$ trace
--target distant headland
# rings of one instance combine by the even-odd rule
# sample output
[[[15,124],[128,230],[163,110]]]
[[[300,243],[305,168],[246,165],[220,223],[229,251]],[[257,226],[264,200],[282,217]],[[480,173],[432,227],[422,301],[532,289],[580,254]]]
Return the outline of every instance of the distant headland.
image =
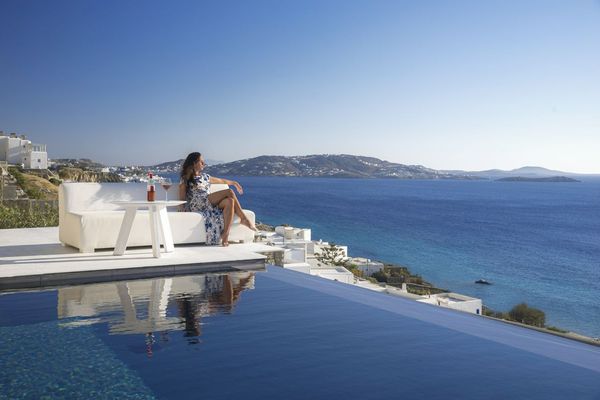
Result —
[[[558,183],[571,182],[582,182],[573,178],[563,176],[545,177],[525,177],[517,176],[515,177],[508,177],[497,179],[495,181],[506,182],[554,182]]]

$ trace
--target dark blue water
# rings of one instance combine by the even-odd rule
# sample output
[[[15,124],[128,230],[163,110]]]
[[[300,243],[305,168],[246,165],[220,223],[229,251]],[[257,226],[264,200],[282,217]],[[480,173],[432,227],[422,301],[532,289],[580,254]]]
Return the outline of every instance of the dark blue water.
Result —
[[[440,287],[481,298],[489,308],[506,311],[521,301],[544,310],[549,324],[596,337],[600,336],[600,179],[578,183],[538,183],[471,181],[423,181],[237,177],[247,193],[240,197],[243,206],[256,212],[258,220],[271,224],[287,223],[294,226],[312,228],[313,237],[348,245],[350,254],[404,265]],[[494,283],[490,286],[475,285],[474,281],[482,277]]]
[[[0,294],[0,399],[328,399],[485,399],[597,399],[600,394],[599,348],[463,313],[406,300],[274,267],[265,272],[245,272],[184,276],[64,287],[42,291]]]

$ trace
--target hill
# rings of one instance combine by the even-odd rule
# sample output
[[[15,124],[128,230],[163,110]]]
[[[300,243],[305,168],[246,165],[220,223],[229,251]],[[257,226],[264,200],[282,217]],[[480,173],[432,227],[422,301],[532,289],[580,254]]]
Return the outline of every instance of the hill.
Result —
[[[152,171],[159,174],[170,173],[178,173],[181,171],[181,167],[185,159],[178,159],[180,160],[165,162],[151,166],[145,166],[140,168],[145,171]],[[207,165],[212,166],[217,165],[222,163],[221,161],[206,159],[205,161]]]
[[[564,182],[580,182],[580,181],[572,178],[563,176],[543,177],[529,177],[518,176],[514,177],[509,177],[497,179],[496,181],[511,182],[555,182],[559,183]]]
[[[325,154],[323,155],[293,156],[263,156],[207,167],[206,171],[211,174],[218,175],[241,176],[278,176],[303,177],[368,178],[424,179],[479,179],[463,174],[452,174],[418,165],[407,165],[394,163],[370,157],[340,154],[336,155]]]
[[[575,178],[592,178],[599,177],[600,175],[590,174],[582,174],[553,170],[547,169],[542,167],[532,166],[523,167],[511,170],[505,170],[495,169],[480,171],[447,170],[443,171],[444,172],[452,174],[463,174],[477,177],[485,179],[491,179],[496,180],[504,178],[512,178],[516,177],[531,178],[548,178],[560,176]]]
[[[54,159],[50,160],[54,169],[57,169],[61,167],[78,168],[86,170],[93,169],[101,169],[106,166],[90,159],[83,158],[81,159]]]

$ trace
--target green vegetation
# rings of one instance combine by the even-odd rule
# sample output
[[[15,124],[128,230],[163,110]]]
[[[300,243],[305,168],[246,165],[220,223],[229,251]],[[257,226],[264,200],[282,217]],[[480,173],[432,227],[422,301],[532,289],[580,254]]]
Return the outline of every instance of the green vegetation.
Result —
[[[366,278],[361,270],[359,270],[356,264],[352,264],[352,263],[347,262],[342,265],[347,269],[357,278]],[[376,279],[375,282],[376,283],[377,283]]]
[[[528,325],[543,328],[557,332],[564,333],[568,332],[556,327],[545,325],[545,313],[541,310],[536,308],[530,307],[525,303],[520,303],[512,308],[509,312],[499,312],[483,306],[483,315],[495,318],[522,323]]]
[[[52,207],[47,207],[29,210],[16,207],[8,207],[0,204],[0,229],[25,228],[58,226],[58,210]]]
[[[15,178],[19,187],[26,193],[28,198],[42,200],[56,200],[58,197],[57,185],[55,183],[36,175],[23,173],[22,171],[15,167],[9,167],[8,170],[11,175]]]
[[[546,330],[547,328],[548,330],[560,333],[568,333],[569,331],[561,329],[557,327],[553,326],[546,326]]]
[[[315,253],[315,256],[319,262],[322,262],[330,265],[341,266],[345,266],[344,255],[343,250],[333,243],[330,243],[328,247],[324,247],[320,253]]]
[[[60,179],[65,180],[76,182],[123,182],[120,176],[114,173],[100,172],[91,171],[79,168],[69,167],[59,167],[58,172]]]
[[[386,283],[392,285],[399,286],[405,283],[407,291],[412,294],[423,295],[427,295],[447,292],[447,290],[435,287],[430,283],[426,282],[420,275],[411,273],[407,267],[386,264],[383,270],[373,273],[371,276],[379,282]]]
[[[529,306],[525,303],[520,303],[512,308],[509,312],[509,315],[512,320],[529,325],[540,327],[545,327],[545,313],[538,309]]]
[[[383,270],[373,273],[372,276],[380,282],[383,282],[393,284],[398,284],[402,283],[422,285],[427,286],[432,286],[428,282],[424,281],[421,276],[416,274],[414,275],[405,267],[399,266],[395,266],[390,264],[386,264]]]

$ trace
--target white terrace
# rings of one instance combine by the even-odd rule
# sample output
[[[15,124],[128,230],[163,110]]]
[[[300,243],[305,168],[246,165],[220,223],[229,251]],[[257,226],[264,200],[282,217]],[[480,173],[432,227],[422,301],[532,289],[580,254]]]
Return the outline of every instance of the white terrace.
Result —
[[[266,257],[263,253],[273,253],[282,249],[253,242],[255,232],[240,224],[240,218],[234,220],[229,239],[240,243],[231,243],[229,247],[208,246],[204,245],[207,235],[203,217],[197,213],[182,213],[169,206],[178,202],[145,201],[146,191],[144,185],[113,183],[65,183],[59,187],[59,228],[43,228],[0,230],[0,289],[10,289],[167,275],[172,275],[232,268],[264,268]],[[254,212],[244,209],[245,217],[254,223]],[[227,188],[213,184],[212,192]]]
[[[0,289],[12,289],[137,278],[168,275],[176,275],[227,269],[263,269],[267,257],[263,253],[270,253],[279,249],[257,243],[232,244],[227,247],[196,245],[178,245],[173,252],[165,253],[159,258],[154,257],[150,247],[140,247],[129,249],[121,256],[114,256],[112,249],[98,250],[93,253],[81,253],[75,248],[62,245],[58,239],[58,227],[45,228],[9,229],[0,230]]]

